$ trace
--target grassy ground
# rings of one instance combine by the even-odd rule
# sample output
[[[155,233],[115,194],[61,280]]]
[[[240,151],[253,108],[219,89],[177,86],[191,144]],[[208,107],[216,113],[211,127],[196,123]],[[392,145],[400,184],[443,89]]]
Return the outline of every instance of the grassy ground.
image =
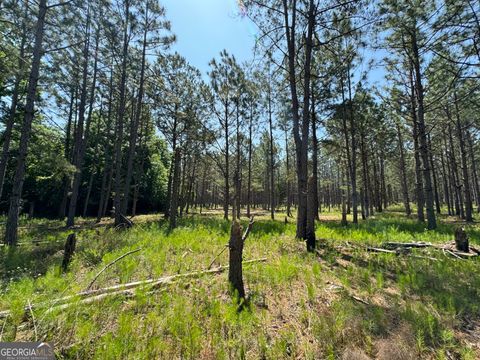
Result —
[[[244,269],[244,279],[250,299],[249,307],[241,313],[229,296],[225,273],[178,281],[157,291],[142,288],[130,297],[111,297],[88,305],[77,303],[63,310],[46,307],[25,311],[25,305],[42,303],[83,290],[104,266],[122,254],[138,248],[142,250],[121,260],[104,272],[95,282],[94,288],[205,269],[227,243],[230,225],[217,214],[195,215],[181,220],[179,228],[170,233],[158,216],[140,216],[135,219],[136,227],[125,231],[117,231],[102,224],[96,226],[86,218],[77,231],[77,252],[68,272],[62,276],[60,269],[63,244],[69,232],[59,222],[43,220],[23,220],[20,241],[24,244],[15,248],[0,248],[0,310],[11,310],[10,316],[0,320],[1,341],[22,341],[45,340],[54,342],[58,358],[101,359],[274,359],[290,358],[321,359],[480,359],[480,260],[460,260],[447,257],[439,250],[420,250],[417,254],[437,257],[439,261],[387,254],[368,253],[348,245],[379,244],[385,241],[425,241],[443,243],[453,239],[454,219],[443,218],[437,230],[426,232],[423,225],[404,217],[400,212],[390,211],[355,226],[341,227],[339,213],[325,213],[317,225],[320,253],[307,254],[304,243],[295,240],[295,220],[284,223],[285,214],[277,214],[278,221],[269,220],[267,214],[259,215],[244,250],[244,260],[267,257],[267,262],[246,265]],[[472,243],[480,244],[480,226],[472,225],[467,227]],[[228,264],[227,250],[216,261],[215,265]]]

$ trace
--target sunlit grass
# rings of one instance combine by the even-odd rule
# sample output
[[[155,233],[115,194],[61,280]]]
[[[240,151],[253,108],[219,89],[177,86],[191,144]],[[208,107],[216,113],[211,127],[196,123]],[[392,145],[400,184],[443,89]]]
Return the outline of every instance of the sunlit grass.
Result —
[[[438,261],[386,254],[371,254],[357,249],[350,251],[351,260],[343,260],[336,245],[376,245],[386,241],[421,241],[442,243],[452,240],[455,224],[443,221],[435,231],[426,231],[424,225],[396,213],[386,212],[356,225],[340,226],[340,212],[321,213],[322,221],[317,224],[316,236],[325,247],[323,255],[306,253],[304,243],[295,239],[295,219],[278,212],[273,222],[268,213],[258,214],[253,230],[245,245],[244,260],[267,257],[267,262],[244,266],[244,280],[251,301],[245,311],[238,312],[238,306],[230,297],[225,273],[181,281],[152,293],[148,288],[136,290],[134,297],[112,297],[87,305],[78,303],[65,309],[48,311],[48,307],[34,309],[37,331],[41,339],[55,341],[59,358],[109,359],[168,358],[200,359],[247,358],[338,358],[346,354],[360,352],[373,358],[386,349],[406,349],[413,358],[427,358],[453,352],[463,359],[475,359],[475,350],[458,335],[468,318],[474,322],[480,315],[479,260],[456,260],[437,253]],[[34,340],[33,323],[29,311],[24,310],[28,303],[39,304],[83,290],[103,267],[126,252],[141,248],[138,252],[124,258],[99,276],[93,288],[205,269],[224,248],[228,241],[230,223],[217,214],[187,216],[180,220],[177,230],[169,231],[166,223],[159,216],[137,217],[133,229],[120,231],[104,226],[95,227],[92,219],[85,219],[77,233],[77,251],[66,275],[60,272],[64,241],[71,231],[55,220],[25,221],[19,242],[32,244],[0,249],[0,268],[1,284],[0,309],[12,311],[2,326],[2,341]],[[474,243],[480,238],[478,224],[466,227]],[[214,266],[228,264],[228,250],[214,261]],[[34,240],[48,243],[36,246]],[[249,219],[242,218],[244,228]],[[354,298],[365,299],[367,305]]]

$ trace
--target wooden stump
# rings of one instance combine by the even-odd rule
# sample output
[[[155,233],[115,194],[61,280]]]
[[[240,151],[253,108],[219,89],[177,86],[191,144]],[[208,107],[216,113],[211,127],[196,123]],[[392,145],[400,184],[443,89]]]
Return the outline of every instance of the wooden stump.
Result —
[[[72,233],[68,235],[68,236],[65,244],[63,262],[62,263],[62,272],[66,272],[73,256],[76,246],[76,237],[75,233]]]
[[[243,252],[244,240],[242,237],[242,227],[238,221],[233,221],[232,223],[229,244],[229,271],[228,278],[232,292],[240,299],[245,299],[245,294],[242,270],[242,256]]]
[[[463,227],[457,227],[455,231],[455,239],[456,249],[459,251],[468,253],[469,251],[469,243],[468,236]]]

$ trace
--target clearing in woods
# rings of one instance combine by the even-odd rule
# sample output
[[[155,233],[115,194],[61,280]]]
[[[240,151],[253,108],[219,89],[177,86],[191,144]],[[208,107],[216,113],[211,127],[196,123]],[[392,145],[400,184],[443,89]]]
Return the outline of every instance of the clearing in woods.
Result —
[[[91,218],[80,221],[76,232],[76,252],[66,274],[61,273],[64,242],[70,232],[60,222],[49,220],[23,220],[19,247],[1,249],[1,341],[29,341],[49,339],[55,343],[57,358],[162,358],[214,359],[229,358],[300,358],[385,359],[450,358],[475,359],[480,356],[480,324],[479,320],[480,264],[476,259],[459,258],[440,247],[453,240],[456,225],[452,218],[443,217],[436,231],[426,232],[423,225],[394,211],[385,212],[355,226],[340,226],[340,213],[322,213],[316,231],[319,249],[314,253],[307,253],[303,242],[296,240],[294,218],[285,223],[285,214],[277,214],[277,220],[270,220],[268,213],[256,212],[253,228],[244,248],[244,279],[248,301],[247,308],[242,311],[229,295],[225,269],[218,266],[228,264],[228,251],[222,252],[228,240],[231,223],[221,218],[221,214],[212,211],[182,218],[174,231],[157,215],[137,216],[133,228],[121,232],[112,228],[108,218],[96,226]],[[387,242],[430,243],[435,246],[391,250]],[[480,243],[480,227],[470,224],[466,229],[472,247]],[[159,278],[155,283],[133,284],[129,289],[112,286]],[[249,220],[243,218],[244,229]],[[87,294],[74,295],[88,289]]]

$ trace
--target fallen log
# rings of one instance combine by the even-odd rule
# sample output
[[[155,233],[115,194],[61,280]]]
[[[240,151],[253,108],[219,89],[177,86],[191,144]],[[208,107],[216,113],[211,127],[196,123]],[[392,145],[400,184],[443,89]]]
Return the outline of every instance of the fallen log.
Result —
[[[431,243],[419,242],[404,242],[406,243],[400,242],[387,242],[382,245],[382,247],[387,248],[396,248],[400,247],[413,248],[420,248],[431,247],[432,245]]]
[[[48,311],[52,311],[51,309],[58,308],[68,303],[76,303],[77,301],[81,303],[87,303],[102,299],[108,296],[113,296],[117,294],[127,294],[132,290],[140,287],[147,286],[157,289],[163,285],[168,285],[174,282],[174,280],[186,278],[195,278],[203,275],[221,273],[229,269],[228,264],[214,269],[195,271],[187,273],[173,275],[155,279],[150,279],[123,284],[120,284],[104,288],[79,292],[75,295],[71,295],[56,299],[48,302],[44,302],[35,304],[31,304],[31,307],[27,306],[23,309],[26,311],[43,307],[51,307]],[[267,258],[260,258],[242,262],[245,264],[263,262],[267,261]],[[10,315],[10,310],[0,311],[0,318],[4,318]],[[92,298],[95,300],[85,301]]]

